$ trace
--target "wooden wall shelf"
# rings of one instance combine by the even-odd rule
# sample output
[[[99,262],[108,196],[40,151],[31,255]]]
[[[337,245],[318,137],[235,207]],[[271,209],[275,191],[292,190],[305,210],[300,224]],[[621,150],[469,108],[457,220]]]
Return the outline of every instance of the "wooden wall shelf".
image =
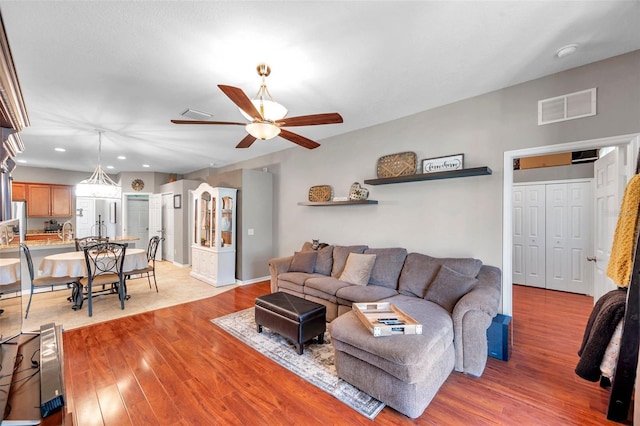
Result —
[[[364,180],[364,183],[370,185],[379,185],[409,182],[431,180],[448,179],[452,178],[465,177],[484,175],[492,175],[492,170],[488,167],[484,166],[482,167],[472,168],[431,173],[423,174],[422,173],[418,174],[385,178],[381,178]]]
[[[337,201],[315,202],[299,202],[298,205],[305,206],[326,206],[349,205],[357,205],[374,204],[378,204],[378,200],[351,200],[347,201]]]

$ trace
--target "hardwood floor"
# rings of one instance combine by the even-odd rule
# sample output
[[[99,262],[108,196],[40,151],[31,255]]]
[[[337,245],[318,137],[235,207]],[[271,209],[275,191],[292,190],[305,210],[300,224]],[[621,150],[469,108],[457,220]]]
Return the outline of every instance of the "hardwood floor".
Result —
[[[177,425],[254,424],[294,425],[329,424],[369,425],[371,421],[246,346],[211,323],[210,319],[252,306],[256,297],[270,291],[267,282],[240,287],[211,298],[67,331],[63,334],[67,399],[67,408],[77,425],[128,425],[166,424]],[[423,415],[418,420],[412,420],[387,407],[375,419],[374,424],[387,425],[413,424],[424,425],[589,425],[616,424],[605,420],[609,393],[597,384],[582,380],[573,373],[578,358],[576,354],[593,301],[591,297],[518,286],[514,286],[513,350],[509,362],[489,358],[485,372],[480,379],[453,372]]]

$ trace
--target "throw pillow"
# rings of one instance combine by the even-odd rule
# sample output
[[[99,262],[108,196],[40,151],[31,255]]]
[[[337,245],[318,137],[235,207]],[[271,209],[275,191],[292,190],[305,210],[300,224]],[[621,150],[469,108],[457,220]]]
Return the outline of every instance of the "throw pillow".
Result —
[[[479,259],[465,258],[437,258],[418,253],[409,253],[405,261],[399,280],[398,292],[404,295],[424,298],[427,289],[435,278],[442,264],[449,268],[459,273],[472,277],[476,277],[482,267],[482,263]]]
[[[330,245],[317,250],[317,256],[314,271],[315,272],[323,275],[330,276],[332,268],[333,262],[333,245]]]
[[[357,253],[362,254],[368,247],[364,245],[342,246],[336,245],[333,250],[333,263],[331,273],[331,277],[339,278],[345,266],[347,258],[350,253]]]
[[[317,253],[316,251],[306,251],[304,252],[295,252],[289,269],[290,272],[298,272],[313,273],[316,261]]]
[[[428,288],[424,298],[428,300],[436,303],[451,313],[459,299],[467,293],[476,283],[477,279],[457,272],[447,266],[442,265],[432,284]]]
[[[367,286],[376,257],[376,254],[366,254],[350,253],[348,256],[345,267],[338,280],[362,286]]]

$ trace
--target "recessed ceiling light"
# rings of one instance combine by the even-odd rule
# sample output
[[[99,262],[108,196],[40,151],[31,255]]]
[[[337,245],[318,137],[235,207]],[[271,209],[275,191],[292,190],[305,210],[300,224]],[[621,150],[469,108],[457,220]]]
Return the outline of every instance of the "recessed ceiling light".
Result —
[[[18,163],[27,163],[27,160],[21,159],[17,160]]]
[[[58,147],[57,146],[54,150],[58,152],[66,152],[66,149]]]
[[[122,155],[121,155],[117,157],[119,160],[125,160],[126,158],[126,156]]]
[[[151,166],[147,164],[143,164],[142,167],[147,168],[149,168]]]
[[[557,50],[555,55],[559,58],[563,58],[572,54],[578,49],[578,44],[570,44],[565,46],[564,46]]]
[[[114,169],[114,166],[109,165],[105,167],[108,169]]]

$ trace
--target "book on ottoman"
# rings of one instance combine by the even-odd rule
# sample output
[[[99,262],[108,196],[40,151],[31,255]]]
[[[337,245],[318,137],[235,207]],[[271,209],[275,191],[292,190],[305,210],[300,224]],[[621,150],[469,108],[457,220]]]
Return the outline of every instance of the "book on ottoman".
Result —
[[[422,334],[422,325],[398,308],[388,302],[377,302],[375,303],[354,303],[352,307],[358,317],[362,322],[372,333],[374,337],[387,336],[399,334]]]

